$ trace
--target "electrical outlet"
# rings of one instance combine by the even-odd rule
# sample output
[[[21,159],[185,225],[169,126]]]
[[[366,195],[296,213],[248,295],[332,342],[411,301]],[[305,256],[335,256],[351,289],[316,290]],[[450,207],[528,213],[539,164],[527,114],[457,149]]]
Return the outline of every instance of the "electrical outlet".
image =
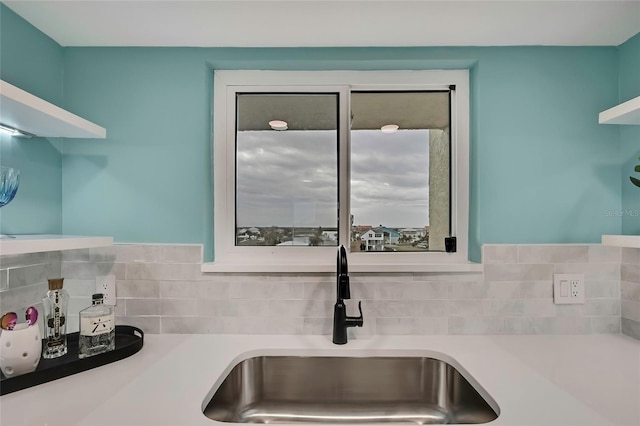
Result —
[[[114,275],[109,275],[107,276],[96,277],[95,284],[96,282],[96,293],[102,293],[104,298],[102,303],[115,306],[116,304],[116,280]]]
[[[584,274],[554,274],[554,304],[585,304],[585,293]]]

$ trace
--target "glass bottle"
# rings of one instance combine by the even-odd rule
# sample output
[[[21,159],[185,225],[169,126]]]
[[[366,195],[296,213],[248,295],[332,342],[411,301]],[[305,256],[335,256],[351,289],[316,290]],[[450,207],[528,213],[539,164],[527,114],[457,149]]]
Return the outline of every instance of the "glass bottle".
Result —
[[[66,319],[69,300],[69,295],[63,288],[63,278],[48,279],[48,286],[49,290],[43,300],[44,314],[44,327],[45,341],[43,345],[43,358],[49,359],[64,356],[67,352],[67,342],[66,327],[67,323]]]
[[[106,352],[115,349],[115,322],[114,307],[103,303],[103,293],[97,293],[92,295],[92,306],[80,311],[79,316],[80,323],[79,344],[79,358],[84,358]]]

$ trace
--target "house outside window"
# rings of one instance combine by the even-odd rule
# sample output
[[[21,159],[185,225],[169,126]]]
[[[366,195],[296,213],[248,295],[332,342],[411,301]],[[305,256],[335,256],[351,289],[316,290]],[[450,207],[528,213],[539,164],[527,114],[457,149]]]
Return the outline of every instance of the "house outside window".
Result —
[[[203,265],[203,271],[286,272],[318,272],[335,270],[335,249],[340,243],[348,248],[351,271],[436,270],[425,265],[448,265],[451,270],[467,270],[468,198],[468,70],[454,71],[326,72],[216,71],[214,83],[214,136],[215,262]],[[444,252],[444,238],[456,236],[458,250],[454,253]],[[387,120],[399,122],[392,131],[385,131]]]

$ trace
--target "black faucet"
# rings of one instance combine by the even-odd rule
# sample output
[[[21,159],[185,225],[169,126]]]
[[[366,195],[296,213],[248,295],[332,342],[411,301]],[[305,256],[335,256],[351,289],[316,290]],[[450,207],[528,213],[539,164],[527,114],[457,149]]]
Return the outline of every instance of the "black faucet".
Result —
[[[358,307],[360,313],[360,317],[348,317],[346,314],[346,307],[343,299],[351,299],[350,290],[346,250],[344,246],[340,246],[338,251],[337,266],[337,299],[334,308],[333,333],[333,344],[347,344],[347,327],[363,327],[363,318],[361,306],[361,302],[359,302]]]

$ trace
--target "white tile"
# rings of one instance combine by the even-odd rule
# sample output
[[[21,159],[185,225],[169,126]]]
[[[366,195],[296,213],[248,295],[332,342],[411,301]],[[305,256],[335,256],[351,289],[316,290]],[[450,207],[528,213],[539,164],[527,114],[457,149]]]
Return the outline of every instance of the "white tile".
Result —
[[[397,318],[402,317],[411,317],[411,306],[409,301],[399,301],[395,300],[383,301],[372,300],[365,303],[363,303],[363,312],[365,312],[372,317],[393,317]]]
[[[621,263],[621,248],[619,247],[604,246],[600,244],[588,245],[588,261],[591,263],[607,263],[611,262],[616,263]]]
[[[639,322],[640,322],[640,302],[631,301],[627,300],[621,300],[621,316],[624,318]]]
[[[377,333],[383,335],[409,335],[416,334],[417,325],[415,318],[399,318],[392,317],[388,318],[376,318],[375,321]]]
[[[153,315],[160,315],[160,305],[158,299],[125,299],[125,308],[126,316],[131,317]]]
[[[517,245],[488,245],[486,244],[482,246],[482,261],[484,264],[507,263],[513,264],[517,263],[517,258],[518,250]]]
[[[484,315],[484,300],[478,300],[472,299],[470,300],[449,300],[445,302],[447,306],[447,315],[451,317],[467,317],[480,316]]]
[[[585,280],[602,281],[614,281],[620,279],[620,264],[612,263],[567,263],[563,264],[554,264],[554,273],[579,273],[585,275]]]
[[[160,286],[158,281],[148,280],[116,280],[116,293],[117,297],[126,298],[158,298],[160,294]]]
[[[635,283],[624,281],[620,282],[621,290],[621,300],[628,300],[638,302],[640,302],[640,283]]]
[[[498,264],[490,264],[484,266],[485,277],[487,281],[539,281],[552,279],[553,271],[553,264],[506,264],[502,265]]]
[[[158,263],[126,263],[126,280],[159,280],[166,281],[170,280],[181,281],[187,280],[188,281],[195,280],[200,271],[200,266],[195,264],[182,264],[174,263],[170,264]],[[124,276],[119,279],[125,279]]]
[[[616,298],[620,297],[621,287],[621,283],[617,280],[605,281],[607,280],[585,280],[586,291],[585,292],[586,298]]]
[[[453,282],[448,284],[448,295],[449,299],[479,299],[486,298],[487,292],[487,288],[484,282]]]
[[[303,318],[303,334],[320,335],[332,335],[333,318],[323,317],[325,318]]]
[[[626,281],[640,283],[640,264],[621,264],[621,280]]]
[[[498,281],[496,282],[487,282],[487,298],[492,299],[517,299],[521,298],[521,291],[520,282],[514,281]]]
[[[597,334],[619,334],[621,331],[621,320],[620,316],[598,316],[594,317],[591,317],[591,332]]]
[[[134,326],[140,328],[144,333],[153,334],[160,334],[160,316],[130,317],[120,317],[116,316],[116,325],[125,325]]]
[[[640,340],[640,322],[631,320],[630,319],[622,318],[621,321],[621,327],[622,333],[626,335],[634,338]]]
[[[519,283],[520,290],[522,298],[527,299],[553,298],[553,282],[551,279],[544,281],[524,281]]]
[[[596,315],[603,316],[620,315],[621,311],[620,299],[587,299],[585,302],[585,311],[586,315]]]
[[[558,263],[584,263],[588,261],[589,246],[584,245],[557,244],[559,245],[518,245],[518,263],[525,264]]]
[[[640,248],[622,248],[621,255],[621,262],[631,264],[640,264]]]
[[[523,313],[524,316],[533,317],[551,317],[556,315],[556,305],[554,304],[552,299],[522,299]]]
[[[488,316],[522,316],[524,312],[524,301],[522,300],[493,299],[493,300],[485,300],[485,314]]]
[[[449,317],[448,322],[448,330],[449,334],[503,334],[505,331],[505,322],[504,318],[498,317]]]
[[[447,301],[437,300],[415,300],[409,302],[412,317],[432,317],[447,316]]]
[[[165,316],[195,316],[197,312],[197,301],[194,299],[160,299],[160,315]]]

